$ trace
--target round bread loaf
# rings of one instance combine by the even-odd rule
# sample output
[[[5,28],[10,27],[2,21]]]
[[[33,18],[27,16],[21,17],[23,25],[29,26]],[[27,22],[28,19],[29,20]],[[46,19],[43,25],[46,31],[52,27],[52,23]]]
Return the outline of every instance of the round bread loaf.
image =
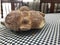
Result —
[[[11,12],[6,16],[5,21],[5,26],[10,29],[13,30],[18,31],[22,30],[20,31],[26,31],[32,29],[40,29],[44,27],[45,23],[45,17],[44,19],[45,14],[39,11],[35,11],[29,10],[31,11],[27,11],[23,10],[25,11],[20,10],[16,10]]]

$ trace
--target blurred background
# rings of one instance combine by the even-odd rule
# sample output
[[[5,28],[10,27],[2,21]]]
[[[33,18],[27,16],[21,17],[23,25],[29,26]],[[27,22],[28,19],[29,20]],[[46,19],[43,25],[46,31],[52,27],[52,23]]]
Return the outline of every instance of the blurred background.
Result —
[[[60,13],[60,0],[0,0],[0,18],[5,18],[7,14],[13,10],[19,9],[21,6],[28,6],[30,9],[40,11],[44,13]]]
[[[1,0],[0,1],[0,19],[1,17]]]

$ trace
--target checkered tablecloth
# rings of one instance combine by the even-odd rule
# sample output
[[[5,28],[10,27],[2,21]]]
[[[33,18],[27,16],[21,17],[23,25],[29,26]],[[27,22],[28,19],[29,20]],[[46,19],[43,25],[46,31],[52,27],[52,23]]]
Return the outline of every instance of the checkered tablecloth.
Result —
[[[60,45],[60,14],[56,13],[58,14],[46,14],[45,18],[46,22],[45,26],[41,29],[40,30],[36,29],[38,30],[32,30],[24,32],[17,32],[7,29],[2,25],[0,23],[0,45]]]

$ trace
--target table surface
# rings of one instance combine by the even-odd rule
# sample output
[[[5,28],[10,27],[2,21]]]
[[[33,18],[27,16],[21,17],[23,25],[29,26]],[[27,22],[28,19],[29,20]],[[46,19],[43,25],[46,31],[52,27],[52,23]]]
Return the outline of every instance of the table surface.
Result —
[[[32,30],[24,32],[15,32],[5,28],[4,26],[0,24],[0,45],[12,45],[10,44],[17,45],[23,45],[21,44],[25,45],[27,44],[27,45],[31,44],[32,45],[36,44],[34,45],[39,45],[37,44],[42,45],[42,44],[45,45],[50,45],[48,44],[53,45],[58,45],[59,44],[60,45],[60,13],[57,13],[53,14],[46,14],[45,18],[46,22],[45,26],[41,29],[40,30],[36,29],[38,30]]]

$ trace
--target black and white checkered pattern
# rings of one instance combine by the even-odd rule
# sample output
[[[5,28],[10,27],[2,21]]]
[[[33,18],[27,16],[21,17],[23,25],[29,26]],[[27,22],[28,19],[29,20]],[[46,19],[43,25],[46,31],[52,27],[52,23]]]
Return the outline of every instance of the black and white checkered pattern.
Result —
[[[53,14],[47,14],[45,18],[46,19],[46,23],[44,27],[42,29],[38,30],[39,29],[35,30],[32,30],[24,32],[15,32],[5,28],[4,26],[0,24],[0,45],[60,45],[60,15],[56,14],[52,15]]]

